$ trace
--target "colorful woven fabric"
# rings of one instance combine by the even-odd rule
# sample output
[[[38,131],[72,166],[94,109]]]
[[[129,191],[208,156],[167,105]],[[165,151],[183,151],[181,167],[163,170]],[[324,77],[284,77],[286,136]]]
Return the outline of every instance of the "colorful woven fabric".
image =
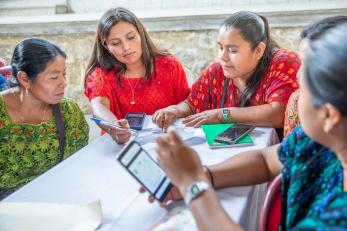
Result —
[[[32,180],[58,163],[60,154],[59,145],[58,131],[54,117],[48,121],[33,125],[31,124],[21,124],[13,123],[7,112],[7,108],[2,96],[0,96],[0,191],[12,190]],[[88,143],[88,136],[89,128],[80,109],[77,104],[67,99],[62,99],[60,103],[61,111],[65,125],[65,145],[64,158],[70,156]]]
[[[281,230],[343,230],[347,229],[347,193],[343,192],[343,176],[342,167],[334,152],[316,143],[307,136],[301,127],[297,127],[282,143],[278,151],[280,160],[284,166],[282,170],[282,215]]]
[[[288,101],[288,102],[285,113],[284,124],[284,137],[288,136],[289,134],[292,130],[300,125],[300,122],[298,114],[298,105],[299,93],[299,89],[294,92],[293,92]]]

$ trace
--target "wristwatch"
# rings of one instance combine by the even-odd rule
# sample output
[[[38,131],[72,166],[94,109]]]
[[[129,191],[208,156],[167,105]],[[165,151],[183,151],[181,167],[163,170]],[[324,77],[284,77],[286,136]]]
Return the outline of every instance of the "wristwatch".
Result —
[[[185,194],[184,199],[186,205],[189,205],[191,202],[192,201],[197,198],[201,195],[210,187],[208,183],[204,181],[197,181],[199,182],[194,182],[188,186],[187,190]]]
[[[229,109],[225,108],[223,108],[222,111],[223,118],[223,122],[228,122],[230,113]]]

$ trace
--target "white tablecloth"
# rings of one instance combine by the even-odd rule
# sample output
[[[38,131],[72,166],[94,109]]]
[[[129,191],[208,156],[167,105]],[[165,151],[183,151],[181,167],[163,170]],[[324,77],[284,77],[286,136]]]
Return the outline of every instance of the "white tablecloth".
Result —
[[[156,203],[152,204],[147,202],[148,195],[138,193],[139,185],[122,167],[116,160],[117,154],[122,146],[116,144],[107,134],[94,141],[78,152],[6,198],[3,202],[36,202],[86,204],[92,201],[100,200],[103,213],[103,220],[100,230],[144,230],[155,222],[160,217],[167,212]],[[266,186],[257,186],[237,187],[219,190],[219,195],[224,207],[232,218],[248,230],[257,230],[260,207]],[[254,140],[254,146],[211,150],[206,143],[194,146],[204,164],[215,164],[242,151],[258,149],[265,147],[277,142],[277,136],[274,129],[266,128],[257,128],[251,134]],[[202,129],[195,129],[195,135],[202,135]]]

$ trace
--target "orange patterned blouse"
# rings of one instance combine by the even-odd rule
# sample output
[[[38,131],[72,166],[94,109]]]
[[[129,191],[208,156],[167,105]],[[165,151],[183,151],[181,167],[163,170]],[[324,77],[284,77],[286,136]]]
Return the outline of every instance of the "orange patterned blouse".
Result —
[[[299,57],[295,52],[282,49],[276,49],[273,54],[273,57],[267,72],[263,76],[259,87],[255,93],[251,98],[251,106],[266,104],[273,102],[277,102],[281,104],[286,105],[289,97],[298,87],[296,76],[298,70],[301,64]],[[187,101],[195,108],[196,113],[207,110],[221,108],[221,104],[225,77],[220,63],[218,61],[213,63],[208,67],[204,71],[198,80],[193,84],[191,93]],[[237,107],[240,95],[238,89],[233,85],[232,81],[229,81],[226,94],[224,107]]]
[[[288,102],[285,113],[284,126],[284,137],[288,136],[289,133],[295,128],[300,125],[300,122],[298,114],[298,102],[300,90],[299,89],[294,92],[293,92],[288,101]]]

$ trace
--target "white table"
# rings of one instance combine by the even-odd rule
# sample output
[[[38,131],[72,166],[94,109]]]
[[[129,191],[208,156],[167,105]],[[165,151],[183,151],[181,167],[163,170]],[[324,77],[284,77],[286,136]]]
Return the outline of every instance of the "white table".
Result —
[[[117,154],[121,147],[111,140],[111,136],[105,135],[97,139],[81,150],[47,172],[23,187],[5,199],[4,202],[36,202],[85,204],[100,199],[103,213],[103,221],[100,230],[144,230],[167,212],[156,203],[150,205],[147,201],[148,195],[138,193],[139,185],[122,167],[116,160]],[[232,218],[248,230],[257,230],[258,216],[265,188],[264,186],[257,186],[238,187],[220,190],[219,195],[224,207]],[[278,140],[274,129],[266,128],[257,128],[253,134],[255,146],[210,150],[206,143],[195,146],[204,164],[215,164],[242,151],[258,149],[271,145]],[[202,129],[196,129],[195,134],[202,135]]]

